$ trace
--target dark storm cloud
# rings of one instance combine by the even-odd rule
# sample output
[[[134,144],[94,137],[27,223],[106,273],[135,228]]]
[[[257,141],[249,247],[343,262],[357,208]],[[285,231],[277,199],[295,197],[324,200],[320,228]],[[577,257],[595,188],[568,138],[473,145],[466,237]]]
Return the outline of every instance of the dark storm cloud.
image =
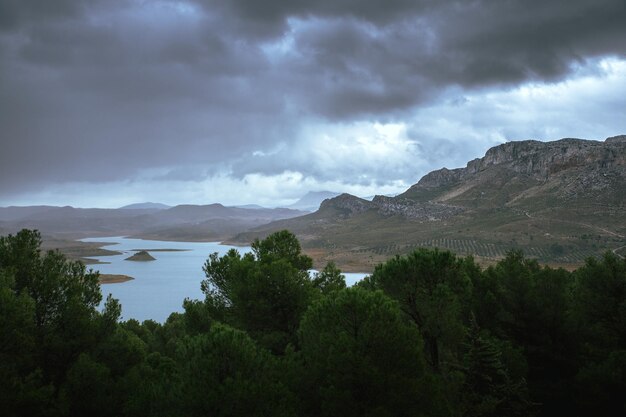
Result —
[[[283,1],[279,0],[262,1],[246,0],[191,0],[210,13],[218,12],[227,15],[231,20],[231,24],[235,24],[236,28],[254,36],[275,36],[285,29],[287,19],[291,17],[306,18],[312,17],[327,18],[354,18],[378,24],[387,24],[422,11],[432,4],[436,4],[436,0],[324,0],[320,1],[302,0]]]
[[[530,79],[552,81],[566,75],[573,63],[583,63],[586,59],[607,54],[624,56],[626,52],[626,7],[624,2],[619,0],[579,1],[532,1],[519,1],[471,2],[437,21],[442,63],[449,63],[449,70],[440,72],[444,82],[457,78],[461,85],[519,82]]]
[[[0,4],[0,30],[10,30],[30,22],[38,22],[50,19],[54,19],[68,17],[75,17],[80,14],[84,4],[87,1],[71,0],[39,1],[37,0],[3,0]]]
[[[201,0],[179,1],[99,0],[0,0],[0,199],[7,199],[14,191],[33,189],[57,182],[78,181],[96,182],[130,178],[147,169],[170,169],[174,178],[188,172],[180,166],[226,166],[233,160],[238,174],[296,168],[303,158],[284,158],[268,166],[244,155],[297,139],[300,125],[320,120],[331,123],[363,119],[391,121],[435,100],[450,86],[465,89],[514,86],[529,81],[556,81],[566,78],[575,66],[601,56],[626,56],[626,6],[622,0],[512,0],[508,1],[322,0],[315,1]]]

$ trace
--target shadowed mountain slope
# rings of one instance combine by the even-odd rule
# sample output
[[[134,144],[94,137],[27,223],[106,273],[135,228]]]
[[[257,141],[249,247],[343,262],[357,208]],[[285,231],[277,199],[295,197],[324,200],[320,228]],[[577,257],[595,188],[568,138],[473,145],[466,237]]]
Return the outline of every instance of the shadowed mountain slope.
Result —
[[[297,218],[278,221],[237,236],[236,241],[248,242],[255,237],[261,237],[281,228],[292,230],[303,242],[304,247],[320,261],[333,259],[341,265],[351,263],[366,268],[395,253],[404,253],[421,246],[448,248],[462,254],[472,254],[488,262],[502,257],[507,250],[518,248],[541,261],[561,265],[579,264],[584,258],[626,245],[626,136],[618,136],[602,142],[577,139],[566,139],[550,142],[531,141],[509,142],[489,149],[484,157],[469,162],[466,167],[451,170],[445,168],[429,173],[405,192],[395,197],[376,196],[371,202],[346,194],[324,201],[317,212]]]

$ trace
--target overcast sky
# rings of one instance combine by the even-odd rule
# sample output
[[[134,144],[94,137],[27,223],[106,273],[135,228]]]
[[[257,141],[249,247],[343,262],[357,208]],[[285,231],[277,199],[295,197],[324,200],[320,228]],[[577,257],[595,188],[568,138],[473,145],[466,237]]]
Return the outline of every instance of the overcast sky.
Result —
[[[363,196],[401,192],[433,168],[465,166],[468,160],[482,156],[489,147],[511,140],[575,137],[600,140],[626,132],[626,0],[617,0],[184,0],[0,0],[0,206],[42,204],[111,207],[148,200],[166,203],[286,205],[310,190],[344,191]]]

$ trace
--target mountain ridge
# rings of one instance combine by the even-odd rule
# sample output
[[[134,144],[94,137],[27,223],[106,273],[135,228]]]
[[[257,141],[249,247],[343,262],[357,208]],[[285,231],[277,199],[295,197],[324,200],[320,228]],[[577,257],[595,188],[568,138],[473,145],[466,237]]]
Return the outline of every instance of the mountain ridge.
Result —
[[[562,171],[577,167],[585,166],[589,167],[589,162],[597,162],[595,169],[610,169],[616,164],[622,167],[626,162],[626,136],[618,136],[607,139],[603,142],[568,138],[551,142],[529,141],[509,142],[490,148],[483,158],[477,158],[468,162],[466,167],[451,170],[444,168],[430,172],[424,176],[404,193],[399,195],[405,197],[415,197],[415,191],[421,189],[429,189],[448,186],[459,181],[467,180],[472,176],[495,166],[503,166],[519,174],[526,175],[538,181],[545,181]]]

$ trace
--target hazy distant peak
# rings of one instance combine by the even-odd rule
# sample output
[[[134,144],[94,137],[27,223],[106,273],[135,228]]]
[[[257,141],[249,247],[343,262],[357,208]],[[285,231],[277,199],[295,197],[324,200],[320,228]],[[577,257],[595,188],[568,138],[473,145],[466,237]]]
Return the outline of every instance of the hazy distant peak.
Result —
[[[247,204],[243,205],[236,205],[231,207],[237,208],[250,209],[255,210],[259,210],[266,209],[266,207],[261,206],[257,204]]]
[[[324,200],[338,196],[340,193],[333,192],[329,191],[310,191],[302,197],[296,202],[286,207],[287,208],[310,211],[316,211]]]
[[[146,202],[144,203],[136,203],[120,207],[120,209],[153,209],[164,210],[170,208],[170,206],[160,203]]]

